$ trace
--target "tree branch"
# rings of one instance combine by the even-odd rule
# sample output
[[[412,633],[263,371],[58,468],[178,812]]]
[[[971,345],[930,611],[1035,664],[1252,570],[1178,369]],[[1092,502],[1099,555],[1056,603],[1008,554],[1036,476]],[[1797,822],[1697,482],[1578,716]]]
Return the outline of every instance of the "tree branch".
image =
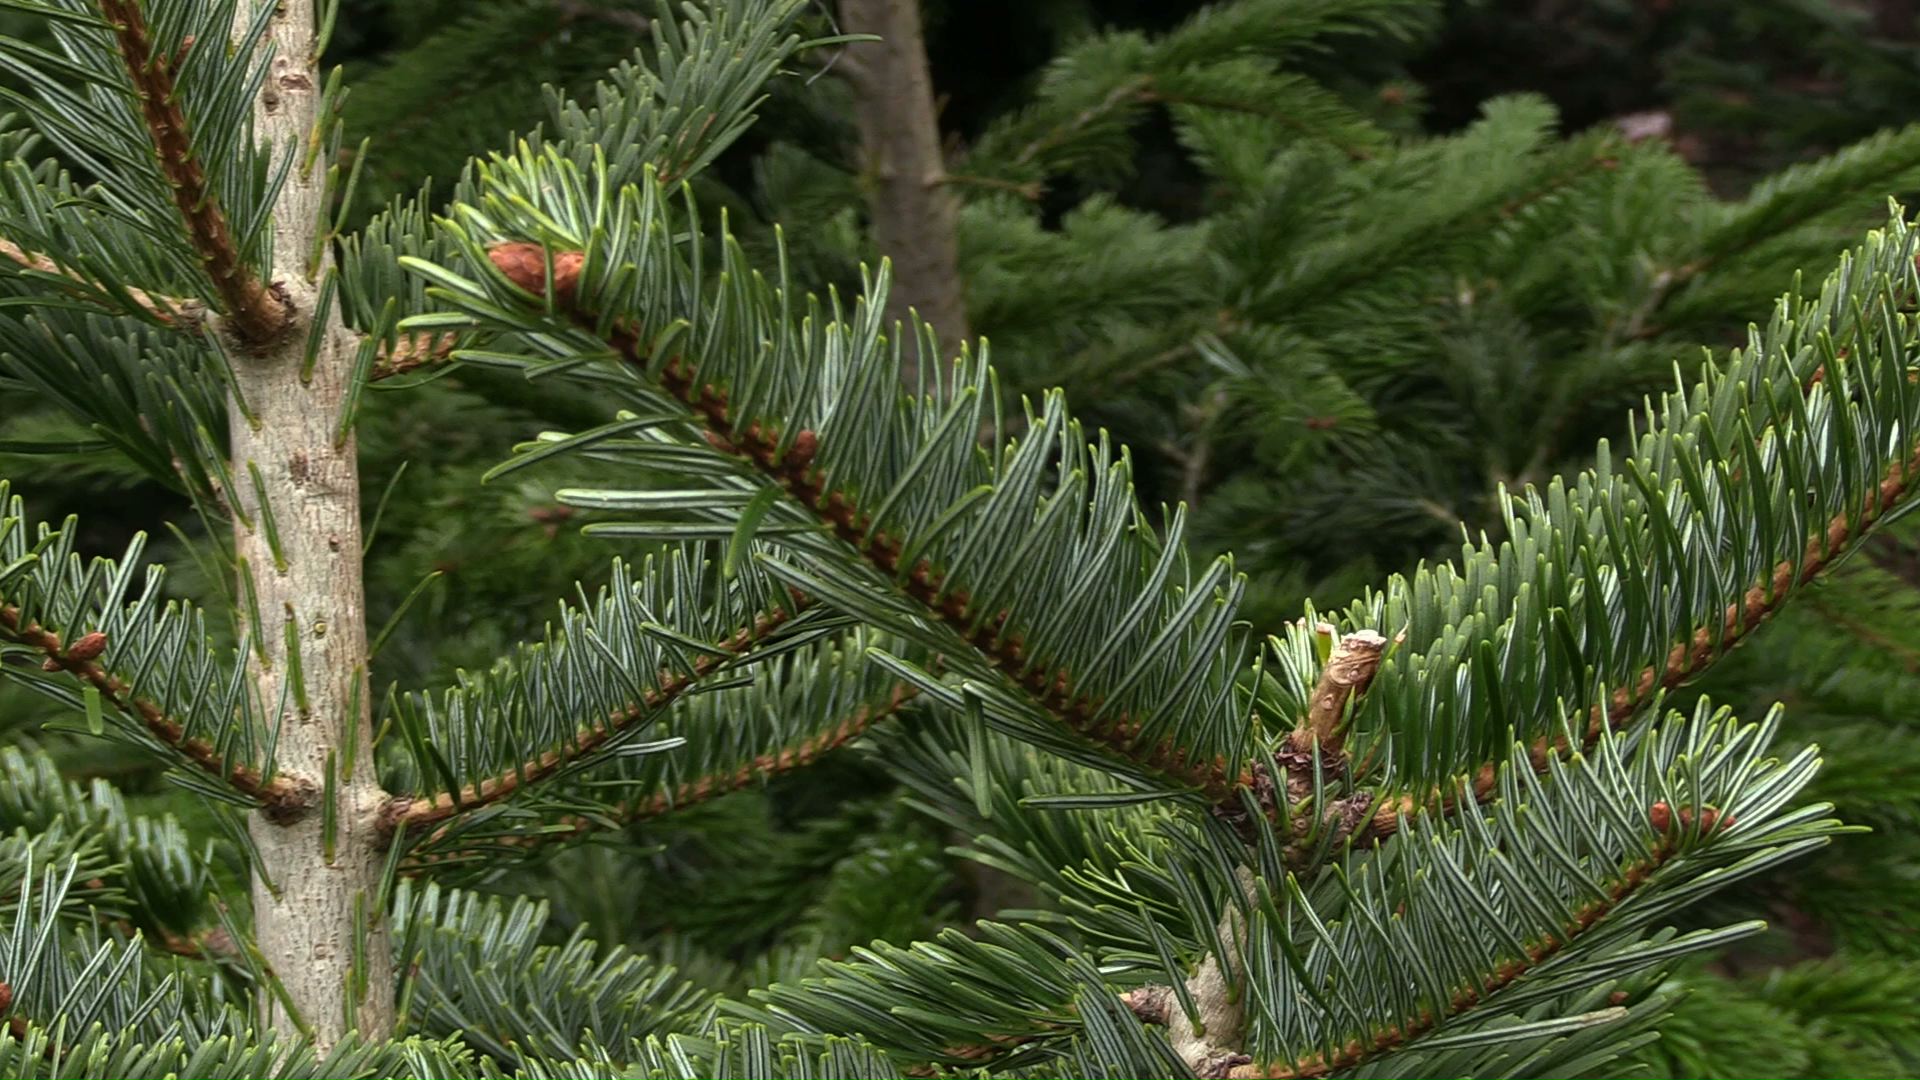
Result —
[[[135,304],[156,321],[180,328],[197,329],[204,314],[204,305],[197,301],[154,294],[129,286],[123,290]],[[64,268],[47,256],[30,252],[0,237],[0,258],[18,264],[21,269],[59,277],[80,284],[90,284],[79,275]]]
[[[660,387],[694,411],[716,449],[743,458],[809,510],[870,565],[893,580],[935,620],[946,624],[1070,731],[1116,755],[1144,765],[1220,804],[1236,798],[1236,787],[1250,779],[1244,765],[1231,771],[1226,762],[1188,761],[1186,749],[1169,740],[1147,748],[1133,745],[1138,723],[1128,715],[1095,724],[1098,702],[1069,697],[1069,673],[1028,670],[1026,654],[1018,638],[1003,635],[1006,613],[978,622],[965,589],[950,588],[943,575],[923,558],[910,567],[902,566],[903,542],[878,531],[869,534],[870,521],[847,493],[827,489],[823,475],[811,465],[818,443],[810,431],[797,434],[793,449],[782,455],[780,434],[753,423],[737,429],[730,415],[727,393],[716,386],[694,383],[692,367],[676,354],[663,364],[657,376]],[[490,258],[507,278],[533,295],[544,295],[548,275],[545,251],[535,243],[502,243],[488,250]],[[555,252],[552,275],[557,299],[585,330],[597,332],[592,315],[572,305],[582,253]],[[606,342],[616,355],[637,368],[646,369],[650,357],[636,334],[615,326]]]
[[[1317,1053],[1285,1065],[1256,1065],[1238,1048],[1239,1030],[1216,1030],[1212,1023],[1191,1031],[1170,987],[1146,986],[1121,995],[1121,1003],[1143,1022],[1168,1025],[1180,1055],[1202,1080],[1308,1080],[1361,1065],[1422,1036],[1499,992],[1570,945],[1639,889],[1677,851],[1669,833],[1654,846],[1650,856],[1625,867],[1605,897],[1575,910],[1564,931],[1524,946],[1524,953],[1504,963],[1477,985],[1459,989],[1441,1013],[1427,1013],[1403,1026],[1388,1026],[1327,1053]],[[1203,992],[1213,993],[1206,979],[1214,957],[1210,957],[1188,984],[1188,993],[1206,1014]],[[1665,832],[1673,813],[1661,802],[1650,810],[1654,825]],[[1710,809],[1701,813],[1701,824],[1711,830],[1718,820]]]
[[[425,333],[402,336],[390,347],[383,348],[373,364],[369,380],[378,381],[449,360],[459,338],[451,332],[437,334]],[[124,291],[143,312],[158,322],[183,331],[198,333],[203,329],[204,306],[197,301],[129,288]],[[0,238],[0,258],[16,263],[23,269],[62,277],[79,284],[89,284],[83,277],[64,268],[47,256],[27,251],[11,242]]]
[[[102,668],[95,660],[106,647],[106,635],[95,632],[64,648],[58,635],[33,623],[23,623],[18,607],[0,604],[0,634],[44,653],[44,670],[68,672],[98,691],[102,699],[121,713],[139,720],[146,730],[195,765],[260,803],[264,811],[277,820],[292,821],[304,816],[316,802],[319,793],[311,783],[285,773],[268,780],[249,766],[228,764],[207,740],[187,737],[180,722],[166,715],[156,704],[130,695],[128,685]]]
[[[1222,1080],[1253,1061],[1251,1057],[1238,1049],[1244,1038],[1245,1018],[1243,986],[1246,975],[1238,950],[1246,935],[1246,920],[1238,908],[1230,905],[1216,927],[1219,940],[1228,946],[1226,960],[1210,953],[1185,983],[1188,998],[1193,1002],[1197,1016],[1189,1019],[1172,988],[1165,986],[1142,987],[1122,995],[1121,1002],[1144,1021],[1167,1025],[1171,1045],[1195,1076],[1204,1080]],[[1244,866],[1237,869],[1237,883],[1243,897],[1251,901],[1255,890],[1253,873]]]
[[[1583,734],[1582,749],[1590,749],[1604,732],[1621,727],[1659,692],[1670,690],[1696,676],[1740,642],[1783,606],[1790,594],[1830,566],[1848,544],[1864,535],[1879,517],[1909,493],[1920,478],[1920,448],[1909,459],[1896,462],[1868,498],[1854,524],[1846,511],[1835,515],[1804,548],[1797,580],[1794,560],[1781,560],[1767,580],[1750,588],[1739,602],[1727,606],[1719,626],[1699,626],[1687,641],[1672,646],[1663,665],[1643,669],[1633,686],[1613,690],[1606,705],[1593,705]],[[1439,813],[1455,812],[1454,798],[1435,793],[1424,800],[1401,796],[1381,801],[1357,841],[1387,837],[1398,831],[1400,816],[1418,812],[1439,795]],[[1535,771],[1543,771],[1550,756],[1567,748],[1567,740],[1559,738],[1536,740],[1528,752]],[[1476,800],[1484,802],[1497,790],[1496,765],[1486,764],[1475,775],[1472,786]]]
[[[143,13],[136,0],[98,0],[103,14],[113,26],[116,41],[165,175],[192,242],[240,340],[254,347],[270,344],[290,329],[294,316],[289,302],[262,283],[242,260],[225,215],[207,181],[200,161],[193,151],[191,134],[177,93],[173,70],[183,57],[171,59],[153,54]],[[190,37],[182,49],[194,47]]]
[[[691,664],[691,675],[662,669],[656,676],[656,685],[639,701],[607,717],[604,723],[581,730],[571,745],[546,752],[503,773],[430,798],[397,798],[389,802],[380,815],[380,827],[389,832],[432,824],[511,796],[517,791],[545,779],[609,741],[615,735],[671,704],[702,678],[767,638],[812,603],[808,598],[795,595],[793,608],[772,610],[715,647],[715,653],[702,655]]]
[[[734,770],[686,781],[650,797],[620,803],[607,814],[594,816],[570,815],[559,820],[559,828],[543,828],[539,831],[492,838],[488,842],[506,846],[530,848],[605,829],[612,825],[622,827],[647,821],[684,808],[745,789],[757,781],[800,769],[853,741],[876,724],[895,715],[920,693],[915,687],[902,683],[894,685],[884,703],[865,705],[829,729],[817,733],[793,747],[761,754]],[[404,866],[410,873],[459,858],[455,855],[412,857]],[[427,844],[446,838],[450,828],[444,825],[428,837]]]
[[[1370,1038],[1354,1039],[1332,1053],[1310,1055],[1289,1063],[1243,1064],[1222,1075],[1240,1080],[1304,1080],[1352,1070],[1427,1034],[1443,1023],[1481,1004],[1554,956],[1587,932],[1643,886],[1677,851],[1670,832],[1657,841],[1650,855],[1624,868],[1605,897],[1577,908],[1561,932],[1527,944],[1523,955],[1509,960],[1478,985],[1459,989],[1440,1013],[1426,1012],[1407,1024],[1389,1026],[1374,1032]],[[1652,808],[1657,826],[1659,807]]]
[[[1526,944],[1522,954],[1500,965],[1478,985],[1459,989],[1440,1013],[1424,1012],[1411,1023],[1385,1027],[1327,1054],[1313,1054],[1288,1062],[1257,1063],[1236,1047],[1243,1041],[1241,1005],[1222,992],[1234,987],[1244,995],[1244,972],[1224,972],[1210,954],[1187,985],[1202,1016],[1200,1030],[1191,1027],[1171,986],[1150,984],[1119,995],[1121,1003],[1143,1023],[1170,1028],[1169,1040],[1197,1077],[1242,1080],[1305,1080],[1353,1070],[1420,1037],[1484,1002],[1563,951],[1644,886],[1678,851],[1678,837],[1697,825],[1704,833],[1735,824],[1712,807],[1675,812],[1663,801],[1646,808],[1649,824],[1660,833],[1648,855],[1625,866],[1601,898],[1574,909],[1562,932]],[[989,1066],[993,1058],[1067,1031],[1060,1029],[948,1048],[945,1052],[976,1066]],[[1229,912],[1220,925],[1222,941],[1232,942],[1245,932],[1236,912]],[[941,1076],[936,1068],[923,1066],[906,1071],[912,1077]],[[1251,884],[1243,867],[1240,880],[1243,890]],[[1670,832],[1677,821],[1682,833]]]

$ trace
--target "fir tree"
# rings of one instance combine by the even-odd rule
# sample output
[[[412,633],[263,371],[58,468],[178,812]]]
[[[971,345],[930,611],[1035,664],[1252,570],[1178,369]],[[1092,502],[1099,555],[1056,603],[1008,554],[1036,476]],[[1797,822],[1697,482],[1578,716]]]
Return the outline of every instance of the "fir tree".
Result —
[[[1897,217],[1739,348],[1651,408],[1625,454],[1502,505],[1500,536],[1258,644],[1236,613],[1245,587],[1228,562],[1189,555],[1183,511],[1154,520],[1132,492],[1130,458],[1046,391],[1010,420],[984,357],[885,321],[886,268],[853,297],[816,300],[701,215],[686,182],[745,129],[765,82],[803,52],[794,2],[741,0],[654,19],[655,46],[520,144],[469,167],[440,216],[406,202],[343,234],[362,154],[341,160],[334,92],[311,63],[330,25],[304,4],[22,2],[53,45],[7,44],[26,127],[10,141],[4,354],[14,389],[61,408],[213,522],[204,552],[217,605],[170,604],[138,541],[118,559],[83,559],[78,524],[41,525],[11,502],[0,530],[0,671],[72,709],[76,729],[166,762],[248,856],[254,903],[208,902],[209,864],[176,829],[14,757],[0,959],[8,1073],[98,1075],[886,1075],[951,1067],[1014,1075],[1532,1074],[1603,1069],[1644,1045],[1671,999],[1657,973],[1757,928],[1664,929],[1697,899],[1827,842],[1837,826],[1801,797],[1817,757],[1767,753],[1774,726],[1663,702],[1906,506],[1911,466],[1914,236]],[[543,945],[541,908],[446,888],[436,880],[658,816],[722,812],[724,794],[864,738],[932,815],[981,838],[982,856],[1036,885],[1043,908],[909,947],[889,942],[731,998],[712,999],[654,961],[582,938]],[[490,475],[561,487],[556,501],[641,561],[611,566],[532,643],[442,689],[372,700],[354,445],[366,391],[444,369],[576,389],[597,422],[529,442]],[[1267,25],[1288,3],[1223,9],[1213,33]],[[888,881],[914,880],[912,852],[872,852]]]
[[[1334,597],[1443,548],[1463,518],[1473,535],[1501,535],[1501,489],[1586,465],[1593,438],[1611,432],[1628,404],[1700,362],[1695,342],[1739,341],[1740,315],[1793,266],[1817,265],[1885,191],[1911,188],[1919,145],[1913,128],[1884,133],[1764,180],[1742,200],[1713,198],[1683,144],[1610,123],[1567,139],[1551,138],[1553,111],[1528,98],[1493,101],[1473,128],[1442,140],[1384,139],[1419,95],[1402,83],[1347,88],[1349,146],[1297,120],[1309,110],[1270,92],[1255,111],[1229,97],[1168,110],[1193,167],[1212,180],[1204,216],[1172,223],[1120,206],[1152,205],[1145,162],[1164,178],[1166,149],[1140,147],[1164,53],[1246,64],[1199,18],[1159,38],[1118,31],[1087,37],[1049,70],[1036,104],[989,129],[952,162],[968,198],[961,247],[970,312],[1014,379],[1034,363],[1134,446],[1147,490],[1188,503],[1206,545],[1231,547],[1254,583],[1243,613],[1277,627],[1305,588]],[[1823,1072],[1900,1075],[1915,1052],[1890,997],[1861,1004],[1844,1036],[1817,1006],[1825,979],[1844,995],[1855,962],[1897,982],[1911,978],[1912,955],[1880,934],[1911,857],[1896,835],[1856,840],[1809,872],[1755,882],[1734,905],[1796,927],[1715,961],[1727,984],[1696,966],[1675,983],[1704,987],[1683,1019],[1695,1031],[1722,1031],[1716,1003],[1772,985],[1791,987],[1807,1007],[1773,1006],[1764,1044],[1709,1038],[1650,1055],[1664,1075],[1753,1075],[1792,1061],[1829,1063]],[[1806,622],[1771,639],[1766,684],[1793,700],[1858,681],[1879,688],[1913,656],[1883,611],[1885,582],[1853,574],[1822,608],[1865,606],[1878,617]],[[854,155],[823,153],[777,144],[761,197],[778,210],[796,201],[812,219],[853,202]],[[1853,742],[1861,729],[1901,731],[1912,700],[1886,696],[1875,713],[1811,711],[1791,733],[1796,741],[1878,748],[1866,771],[1916,766],[1902,739]],[[1902,820],[1911,801],[1897,789],[1867,785],[1850,793],[1863,820]],[[1270,78],[1306,70],[1366,70],[1336,46],[1332,64],[1284,52],[1262,56]],[[1684,17],[1707,25],[1794,15],[1772,6],[1691,6]],[[1062,147],[1069,167],[1028,167],[1010,199],[1006,161],[1035,146]],[[1835,61],[1836,37],[1813,35],[1800,64]],[[1074,157],[1075,136],[1098,129],[1097,150]],[[1824,124],[1820,148],[1859,126]],[[1753,683],[1735,676],[1719,690],[1744,697]],[[1351,151],[1356,130],[1386,150]],[[1761,709],[1783,695],[1744,698]],[[1089,101],[1114,114],[1101,126]],[[1445,39],[1475,31],[1449,23]]]

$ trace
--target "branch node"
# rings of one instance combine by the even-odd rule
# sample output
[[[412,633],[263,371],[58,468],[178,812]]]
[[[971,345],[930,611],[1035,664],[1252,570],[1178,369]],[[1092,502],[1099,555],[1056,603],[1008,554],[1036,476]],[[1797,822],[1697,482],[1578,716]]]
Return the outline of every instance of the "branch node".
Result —
[[[1364,693],[1378,669],[1387,643],[1385,636],[1369,628],[1344,635],[1335,645],[1309,697],[1307,716],[1293,734],[1295,749],[1302,749],[1316,740],[1324,750],[1338,753],[1349,703]],[[1329,637],[1336,629],[1330,624],[1322,623],[1315,629]]]
[[[175,73],[192,41],[183,41],[177,59],[156,56],[143,12],[135,0],[100,0],[101,11],[113,28],[116,43],[156,153],[158,165],[173,192],[175,206],[204,271],[225,308],[226,321],[248,352],[258,353],[283,340],[296,323],[295,310],[283,288],[262,284],[236,248],[230,224],[194,151],[192,135],[177,92]]]

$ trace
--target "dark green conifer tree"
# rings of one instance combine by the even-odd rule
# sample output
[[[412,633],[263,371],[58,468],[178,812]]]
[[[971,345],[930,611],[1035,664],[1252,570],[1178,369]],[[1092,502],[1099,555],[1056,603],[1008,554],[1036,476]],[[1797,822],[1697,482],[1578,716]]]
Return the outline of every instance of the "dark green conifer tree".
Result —
[[[361,342],[342,426],[360,440],[372,687],[459,686],[384,698],[370,744],[339,744],[394,795],[378,888],[354,916],[400,956],[398,1033],[445,1040],[336,1045],[332,1018],[292,1026],[331,1055],[325,1074],[868,1075],[980,1068],[996,1075],[1611,1072],[1637,1059],[1679,1076],[1785,1060],[1806,1071],[1901,1071],[1914,1034],[1890,1003],[1914,975],[1897,942],[1900,852],[1881,837],[1843,839],[1839,855],[1780,863],[1832,829],[1781,804],[1813,759],[1761,764],[1761,731],[1661,701],[1847,552],[1865,553],[1718,674],[1750,717],[1781,696],[1818,703],[1793,738],[1840,742],[1820,794],[1863,822],[1910,822],[1913,806],[1870,733],[1901,713],[1900,526],[1874,532],[1905,496],[1911,240],[1898,222],[1739,355],[1722,352],[1801,267],[1825,267],[1915,174],[1920,136],[1896,130],[1722,200],[1666,145],[1605,128],[1563,136],[1542,100],[1500,99],[1464,134],[1422,136],[1418,90],[1396,68],[1436,23],[1421,2],[1240,0],[1184,22],[1073,39],[1031,94],[979,115],[948,160],[967,321],[994,341],[998,387],[971,357],[948,382],[938,350],[914,357],[925,401],[892,403],[900,349],[862,308],[812,337],[797,321],[806,288],[882,298],[858,269],[876,253],[845,42],[792,50],[834,28],[794,3],[718,3],[716,21],[588,1],[408,7],[379,35],[351,4],[331,23],[359,81],[331,153],[341,318]],[[136,196],[90,187],[62,207],[48,155],[88,180],[152,181],[137,157],[90,155],[76,133],[121,140],[56,107],[63,75],[92,71],[116,110],[171,72],[194,119],[235,107],[213,61],[125,66],[85,2],[20,3],[10,69],[26,93],[9,216],[6,454],[27,495],[0,550],[6,637],[9,721],[72,720],[8,761],[5,1059],[19,1070],[250,1075],[251,1037],[219,1037],[284,1010],[236,897],[274,867],[225,806],[293,816],[304,779],[334,808],[337,773],[276,777],[274,703],[245,697],[249,581],[221,540],[249,474],[223,455],[226,338],[178,338],[169,298],[196,297],[220,328],[244,323],[227,280],[189,273],[205,237],[186,229],[159,263],[131,256],[111,214]],[[90,578],[65,553],[109,547],[157,517],[180,529],[136,554],[187,565],[167,586],[213,613],[207,626],[160,619],[109,563]],[[187,830],[130,812],[110,785],[68,788],[67,774],[168,776],[198,794]],[[1580,472],[1638,396],[1675,380],[1682,385],[1596,473],[1513,510],[1497,492]],[[224,36],[220,4],[133,4],[165,45]],[[1358,582],[1443,550],[1462,522],[1491,543],[1345,607]],[[1134,449],[1132,472],[1081,446],[1052,385]],[[1684,900],[1779,864],[1785,907],[1752,889]],[[341,997],[374,1012],[383,993],[356,952]],[[1030,890],[999,926],[971,926],[1009,879]],[[540,124],[529,150],[469,168],[467,156]],[[749,140],[738,126],[776,63],[786,69]],[[1235,609],[1276,639],[1244,668]],[[1099,20],[1066,3],[1034,13],[1067,36]],[[515,650],[550,608],[580,583],[540,649]],[[1711,1020],[1720,1003],[1768,1034],[1757,1046]],[[1799,642],[1822,642],[1845,678],[1817,679]],[[944,846],[957,834],[997,876],[972,877]],[[181,965],[156,984],[129,933]],[[1192,522],[1136,517],[1138,505],[1186,500]],[[1233,547],[1253,587],[1198,559]],[[268,203],[235,179],[228,210]],[[96,524],[34,532],[74,508]],[[103,766],[99,734],[133,745]],[[638,43],[637,67],[593,83]]]

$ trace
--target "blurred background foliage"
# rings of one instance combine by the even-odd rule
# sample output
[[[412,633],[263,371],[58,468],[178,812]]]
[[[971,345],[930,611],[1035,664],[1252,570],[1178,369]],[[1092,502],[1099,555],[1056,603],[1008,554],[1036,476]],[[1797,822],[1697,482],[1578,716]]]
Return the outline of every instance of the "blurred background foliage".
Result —
[[[1231,550],[1255,583],[1246,615],[1274,631],[1311,597],[1324,609],[1459,543],[1459,526],[1499,535],[1502,485],[1518,488],[1584,464],[1598,438],[1626,436],[1631,408],[1718,349],[1736,344],[1797,268],[1817,272],[1897,195],[1920,189],[1920,0],[1329,0],[1346,21],[1294,42],[1226,34],[1185,0],[928,0],[927,46],[956,193],[967,317],[990,342],[1009,396],[1062,384],[1079,413],[1131,446],[1148,501],[1187,502],[1203,546]],[[1774,926],[1767,938],[1672,976],[1692,993],[1645,1056],[1651,1076],[1912,1076],[1920,1063],[1920,660],[1920,528],[1906,523],[1714,671],[1705,689],[1751,718],[1784,701],[1791,735],[1825,748],[1824,796],[1870,830],[1695,914],[1705,924],[1758,913]],[[541,861],[470,870],[473,884],[546,897],[556,941],[582,925],[600,940],[654,951],[706,988],[734,992],[881,936],[900,941],[1027,902],[1029,888],[953,853],[965,841],[859,746],[802,773]],[[376,684],[441,685],[537,632],[553,601],[602,582],[612,553],[546,497],[557,478],[480,483],[516,440],[600,422],[596,401],[459,369],[374,393],[362,421],[374,628],[435,573],[375,661]],[[346,67],[348,146],[366,145],[359,216],[423,187],[444,198],[470,149],[545,121],[544,84],[576,89],[647,42],[647,7],[610,0],[345,0],[328,59]],[[830,65],[779,85],[752,134],[699,180],[702,204],[763,250],[784,221],[792,268],[810,288],[845,287],[875,258],[850,90]],[[204,532],[184,499],[101,455],[45,453],[48,441],[85,439],[0,382],[0,465],[42,517],[86,510],[86,548],[108,553],[143,529],[183,595],[206,590],[191,553]],[[232,876],[243,870],[196,805],[126,754],[41,729],[51,710],[0,683],[0,739],[46,750],[68,780],[110,780],[133,810],[173,813]]]

